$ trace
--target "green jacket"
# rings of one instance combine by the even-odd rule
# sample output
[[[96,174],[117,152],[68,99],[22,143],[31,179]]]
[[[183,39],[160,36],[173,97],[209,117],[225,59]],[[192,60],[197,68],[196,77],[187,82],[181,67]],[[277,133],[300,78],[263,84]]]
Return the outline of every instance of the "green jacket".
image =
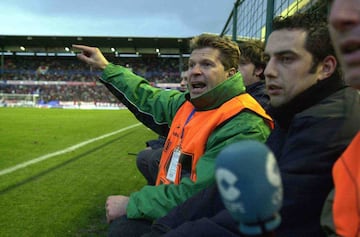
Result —
[[[270,133],[270,129],[262,117],[248,110],[244,110],[220,126],[212,133],[208,139],[205,152],[199,161],[196,168],[197,176],[196,182],[191,181],[190,178],[182,178],[179,186],[174,184],[154,186],[145,186],[139,191],[131,194],[127,208],[127,214],[128,218],[143,218],[154,220],[165,215],[173,208],[201,190],[215,183],[214,173],[215,159],[217,155],[223,147],[231,143],[246,139],[255,139],[264,143]],[[110,91],[125,105],[132,111],[137,118],[147,126],[156,132],[162,135],[167,132],[177,111],[184,102],[188,100],[195,106],[197,110],[207,110],[214,109],[230,99],[245,92],[245,87],[240,73],[236,74],[219,85],[210,91],[194,99],[190,99],[188,93],[184,93],[174,90],[165,90],[152,87],[146,80],[134,74],[124,67],[109,64],[104,71],[101,80]]]

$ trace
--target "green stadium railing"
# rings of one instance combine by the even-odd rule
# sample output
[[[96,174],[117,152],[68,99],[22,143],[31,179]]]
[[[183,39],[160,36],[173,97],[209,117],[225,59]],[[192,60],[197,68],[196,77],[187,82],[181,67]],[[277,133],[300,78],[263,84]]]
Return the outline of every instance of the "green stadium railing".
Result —
[[[234,41],[241,41],[249,39],[256,39],[265,41],[271,32],[271,24],[274,17],[279,16],[286,16],[291,15],[297,12],[309,12],[326,17],[329,8],[329,4],[327,0],[249,0],[235,0],[233,8],[220,35],[222,36],[226,35],[231,37]]]

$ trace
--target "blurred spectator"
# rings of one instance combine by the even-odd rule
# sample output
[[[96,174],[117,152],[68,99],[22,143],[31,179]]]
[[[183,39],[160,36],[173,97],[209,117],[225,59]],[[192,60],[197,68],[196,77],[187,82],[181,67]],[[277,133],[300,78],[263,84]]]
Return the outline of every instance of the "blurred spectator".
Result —
[[[182,71],[181,74],[180,88],[179,89],[180,91],[185,92],[187,89],[187,79],[188,81],[187,71]]]
[[[89,67],[81,63],[73,57],[57,57],[25,56],[17,56],[5,56],[4,65],[4,71],[0,75],[2,80],[6,81],[51,82],[63,82],[72,83],[65,85],[61,84],[53,85],[36,84],[30,85],[25,84],[19,85],[0,84],[0,93],[27,94],[40,93],[39,99],[46,102],[51,100],[70,101],[99,102],[118,103],[115,98],[102,84],[96,85],[97,78],[101,75],[99,71],[90,70]],[[180,77],[179,66],[179,58],[162,58],[155,56],[144,56],[137,58],[122,58],[114,57],[114,62],[126,65],[136,73],[146,78],[152,82],[159,82],[174,83],[178,82]],[[93,82],[93,84],[88,83]]]

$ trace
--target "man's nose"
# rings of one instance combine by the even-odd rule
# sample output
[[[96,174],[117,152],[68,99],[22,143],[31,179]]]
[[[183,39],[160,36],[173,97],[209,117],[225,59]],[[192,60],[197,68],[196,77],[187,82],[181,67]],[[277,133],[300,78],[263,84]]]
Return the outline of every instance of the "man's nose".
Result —
[[[201,72],[201,68],[199,64],[196,64],[191,68],[190,73],[195,74],[200,74]]]
[[[273,78],[277,76],[277,72],[275,63],[273,59],[269,59],[269,61],[268,61],[264,71],[264,76],[267,78]]]

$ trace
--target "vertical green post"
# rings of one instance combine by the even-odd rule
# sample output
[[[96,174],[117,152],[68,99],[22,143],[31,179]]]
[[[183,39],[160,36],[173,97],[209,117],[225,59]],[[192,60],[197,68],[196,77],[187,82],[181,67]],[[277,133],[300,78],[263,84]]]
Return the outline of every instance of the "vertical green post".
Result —
[[[0,79],[4,78],[3,77],[4,71],[4,47],[2,47],[1,50],[1,55],[0,70]]]
[[[274,10],[275,6],[274,7],[275,1],[276,0],[268,0],[267,4],[266,17],[266,27],[265,38],[265,42],[267,41],[268,37],[272,31],[272,23],[274,14]]]
[[[233,20],[233,25],[232,36],[232,40],[235,41],[237,40],[237,19],[238,11],[238,7],[241,1],[242,0],[237,0],[234,5],[233,12],[233,16],[232,14]]]
[[[179,61],[179,72],[181,75],[181,73],[184,69],[184,64],[183,59],[182,52],[178,53],[180,54]]]

